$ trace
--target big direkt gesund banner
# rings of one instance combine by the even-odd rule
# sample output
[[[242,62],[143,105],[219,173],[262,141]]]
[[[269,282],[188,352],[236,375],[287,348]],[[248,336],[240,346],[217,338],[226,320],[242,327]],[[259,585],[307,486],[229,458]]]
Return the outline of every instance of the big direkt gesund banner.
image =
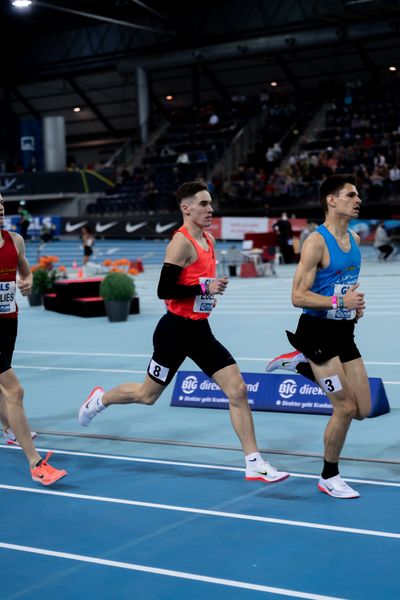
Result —
[[[247,386],[249,403],[252,410],[332,415],[332,407],[326,395],[318,385],[299,375],[287,375],[259,373],[241,373]],[[201,372],[197,371],[179,371],[177,375],[170,406],[180,406],[202,408],[229,408],[229,401],[217,384]],[[383,383],[380,378],[369,378],[371,393],[372,406],[369,417],[374,417],[388,413],[390,409]]]

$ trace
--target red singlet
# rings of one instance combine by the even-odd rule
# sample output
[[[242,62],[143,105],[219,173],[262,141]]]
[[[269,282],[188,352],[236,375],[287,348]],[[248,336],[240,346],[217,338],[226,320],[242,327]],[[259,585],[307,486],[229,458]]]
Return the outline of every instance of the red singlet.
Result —
[[[9,232],[5,230],[1,230],[1,234],[3,239],[3,244],[0,248],[0,318],[16,318],[18,313],[18,308],[16,304],[16,279],[18,260],[18,253],[11,236]]]
[[[216,263],[214,246],[209,235],[204,232],[203,233],[208,245],[207,251],[190,235],[186,227],[182,226],[174,234],[180,232],[192,243],[196,250],[197,256],[197,260],[183,269],[180,275],[177,283],[183,285],[198,285],[201,280],[214,278],[216,274]],[[213,303],[213,298],[208,296],[200,296],[181,299],[173,299],[165,300],[166,307],[172,313],[185,318],[189,318],[195,320],[208,318],[211,311],[206,309]],[[195,311],[196,304],[198,308]]]

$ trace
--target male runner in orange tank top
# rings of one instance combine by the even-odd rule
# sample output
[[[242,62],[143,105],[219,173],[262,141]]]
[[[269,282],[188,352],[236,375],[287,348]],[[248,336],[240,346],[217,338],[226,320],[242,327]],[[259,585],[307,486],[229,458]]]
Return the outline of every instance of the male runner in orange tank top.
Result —
[[[246,463],[246,479],[263,481],[269,483],[279,481],[287,477],[289,473],[278,471],[262,458],[257,448],[253,421],[247,398],[247,388],[234,359],[228,351],[213,335],[207,320],[215,304],[214,296],[223,294],[228,284],[227,278],[216,277],[215,242],[212,236],[204,231],[212,222],[212,200],[206,185],[199,182],[189,182],[182,185],[177,192],[177,200],[183,216],[183,226],[176,232],[168,246],[158,286],[158,296],[166,301],[167,312],[160,320],[155,330],[153,339],[154,351],[143,383],[124,383],[106,392],[102,387],[96,387],[82,405],[79,412],[79,420],[82,426],[88,426],[94,416],[112,404],[140,403],[150,405],[154,404],[174,376],[186,357],[190,357],[204,373],[213,379],[224,392],[229,400],[231,420],[242,446]]]
[[[66,475],[67,471],[54,469],[47,461],[51,453],[43,460],[36,450],[26,417],[23,404],[24,391],[11,365],[15,342],[17,334],[18,312],[18,307],[16,303],[16,292],[17,286],[24,297],[31,292],[32,282],[32,276],[29,264],[26,258],[24,240],[19,234],[3,230],[4,220],[4,203],[0,194],[0,341],[0,409],[3,424],[11,427],[15,439],[22,448],[29,462],[32,479],[44,485],[51,485]]]

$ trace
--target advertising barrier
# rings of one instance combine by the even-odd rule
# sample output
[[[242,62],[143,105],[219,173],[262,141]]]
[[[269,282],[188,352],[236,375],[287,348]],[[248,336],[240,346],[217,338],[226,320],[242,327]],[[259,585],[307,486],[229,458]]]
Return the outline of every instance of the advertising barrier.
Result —
[[[35,216],[31,218],[27,233],[30,236],[39,238],[42,230],[43,224],[50,229],[55,237],[61,234],[61,217],[55,216]],[[6,216],[4,220],[4,230],[19,232],[20,215],[13,215],[11,216]]]
[[[241,373],[247,386],[249,403],[252,410],[327,415],[332,414],[332,407],[326,395],[318,385],[299,375],[286,375],[259,373]],[[178,406],[202,408],[216,408],[229,409],[229,401],[217,384],[200,371],[179,371],[177,375],[170,406]],[[369,378],[372,408],[369,417],[376,417],[390,412],[390,408],[382,380],[378,378]]]

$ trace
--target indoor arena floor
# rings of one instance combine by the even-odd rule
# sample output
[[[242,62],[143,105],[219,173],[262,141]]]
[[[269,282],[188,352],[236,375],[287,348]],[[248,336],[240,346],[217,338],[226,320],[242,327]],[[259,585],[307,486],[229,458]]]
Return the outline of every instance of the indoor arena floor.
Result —
[[[48,489],[32,482],[21,449],[0,444],[0,598],[65,599],[166,600],[281,598],[392,600],[400,599],[400,579],[397,571],[400,558],[400,306],[400,260],[379,264],[372,249],[364,249],[365,258],[360,280],[367,302],[366,316],[358,323],[356,337],[370,377],[382,377],[391,408],[390,414],[352,424],[343,452],[340,472],[362,495],[357,500],[337,500],[319,492],[316,486],[321,467],[323,433],[328,416],[259,412],[253,413],[259,446],[274,465],[291,473],[287,480],[271,485],[244,480],[244,461],[226,410],[170,407],[172,384],[154,406],[115,406],[98,415],[87,430],[77,420],[78,407],[96,384],[108,389],[124,381],[143,381],[152,348],[152,332],[164,309],[156,294],[159,266],[151,263],[136,280],[142,311],[124,323],[109,323],[106,318],[84,319],[45,311],[42,307],[29,307],[26,299],[20,299],[20,326],[13,366],[25,389],[25,404],[31,427],[38,432],[37,447],[44,452],[53,450],[52,465],[68,470],[68,477]],[[266,360],[289,349],[284,329],[294,329],[300,312],[289,303],[294,265],[277,266],[277,277],[232,278],[210,321],[215,335],[232,353],[243,371],[263,372]],[[182,369],[197,368],[188,360]]]

